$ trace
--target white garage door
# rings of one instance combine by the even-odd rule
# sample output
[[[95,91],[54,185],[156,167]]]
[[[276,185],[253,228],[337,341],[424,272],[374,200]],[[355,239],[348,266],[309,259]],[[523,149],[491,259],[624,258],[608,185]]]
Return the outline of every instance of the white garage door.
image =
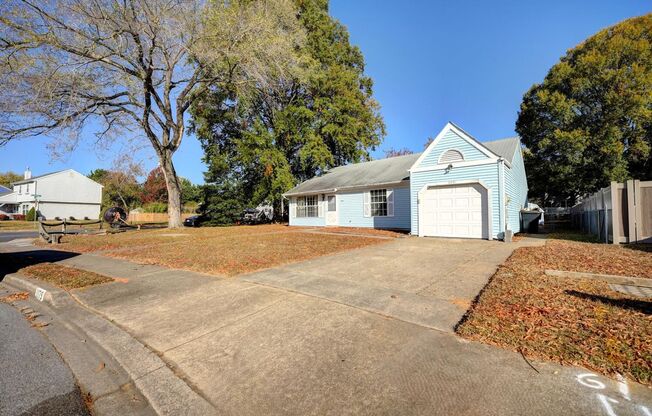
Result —
[[[486,238],[486,225],[487,217],[483,202],[486,197],[486,190],[478,184],[437,187],[427,189],[422,196],[421,201],[422,207],[419,218],[420,234],[426,236],[473,238]]]

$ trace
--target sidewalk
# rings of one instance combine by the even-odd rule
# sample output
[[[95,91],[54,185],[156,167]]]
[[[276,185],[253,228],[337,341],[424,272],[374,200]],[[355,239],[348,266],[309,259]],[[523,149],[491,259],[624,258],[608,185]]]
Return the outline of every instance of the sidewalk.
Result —
[[[111,334],[106,346],[133,369],[132,377],[149,401],[165,383],[162,375],[174,375],[176,386],[182,380],[194,399],[208,403],[216,414],[371,414],[558,415],[610,414],[646,416],[652,407],[652,391],[635,383],[622,384],[606,377],[591,375],[586,369],[530,360],[530,365],[519,354],[461,339],[454,335],[328,300],[232,278],[225,278],[126,262],[94,255],[81,255],[62,260],[64,264],[127,280],[71,291],[72,296],[87,310],[98,314],[78,325],[94,334]],[[133,349],[121,346],[121,337],[112,327],[138,340],[140,347]],[[157,357],[164,365],[152,363]]]

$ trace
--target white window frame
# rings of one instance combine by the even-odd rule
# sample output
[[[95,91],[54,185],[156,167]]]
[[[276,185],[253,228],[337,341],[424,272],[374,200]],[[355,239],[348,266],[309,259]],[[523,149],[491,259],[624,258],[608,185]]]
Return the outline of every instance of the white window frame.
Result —
[[[318,218],[320,209],[319,208],[319,195],[308,195],[306,196],[301,196],[296,198],[296,218]]]
[[[394,217],[394,190],[390,188],[379,188],[377,189],[371,189],[365,192],[363,199],[364,200],[363,207],[363,212],[365,217]],[[374,204],[385,204],[385,211],[384,215],[379,215],[375,213],[373,208]],[[385,193],[384,197],[385,201],[373,201],[372,192],[378,192],[383,190]]]

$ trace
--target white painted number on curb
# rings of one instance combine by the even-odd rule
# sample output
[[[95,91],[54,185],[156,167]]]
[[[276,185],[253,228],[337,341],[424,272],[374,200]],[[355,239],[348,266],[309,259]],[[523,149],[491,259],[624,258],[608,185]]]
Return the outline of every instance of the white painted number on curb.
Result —
[[[610,416],[617,416],[613,409],[611,405],[611,403],[617,404],[620,403],[616,400],[612,398],[605,396],[601,394],[597,394],[598,398],[602,404],[605,409],[606,413]]]
[[[581,384],[592,389],[602,390],[606,388],[605,384],[599,380],[597,375],[592,373],[584,373],[576,376],[577,381]],[[613,405],[621,403],[617,400],[600,393],[597,393],[596,395],[604,410],[608,416],[618,416],[615,411]],[[627,401],[631,401],[630,392],[625,378],[620,375],[617,375],[618,387],[620,393]],[[637,405],[643,416],[652,416],[652,412],[644,405]]]
[[[586,374],[581,374],[577,376],[577,381],[584,386],[596,389],[605,389],[605,384],[598,380],[596,375],[592,373],[584,373]]]
[[[42,302],[47,291],[46,290],[41,288],[37,288],[35,292],[35,298]]]

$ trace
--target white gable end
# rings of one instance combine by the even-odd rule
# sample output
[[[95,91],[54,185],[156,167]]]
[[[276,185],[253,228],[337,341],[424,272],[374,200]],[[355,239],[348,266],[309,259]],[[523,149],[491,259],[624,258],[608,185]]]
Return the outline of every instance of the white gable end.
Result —
[[[498,156],[474,139],[465,132],[451,123],[447,124],[413,165],[410,170],[425,169],[434,168],[440,166],[472,164],[476,162],[485,161],[496,161]]]

